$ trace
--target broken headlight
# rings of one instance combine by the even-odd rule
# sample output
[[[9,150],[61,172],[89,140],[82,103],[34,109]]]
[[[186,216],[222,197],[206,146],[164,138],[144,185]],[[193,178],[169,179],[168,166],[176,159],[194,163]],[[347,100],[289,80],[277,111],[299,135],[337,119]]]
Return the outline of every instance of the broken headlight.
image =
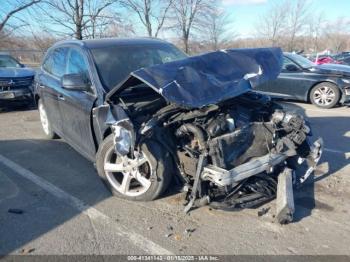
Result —
[[[126,121],[121,121],[114,124],[112,127],[114,135],[114,142],[116,153],[117,153],[123,156],[127,155],[131,150],[134,146],[134,138],[132,125],[129,121],[125,120]]]

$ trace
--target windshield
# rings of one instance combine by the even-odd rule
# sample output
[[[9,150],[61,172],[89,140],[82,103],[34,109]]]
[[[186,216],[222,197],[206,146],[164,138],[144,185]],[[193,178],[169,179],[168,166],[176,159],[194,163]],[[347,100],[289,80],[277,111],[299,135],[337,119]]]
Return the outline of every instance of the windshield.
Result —
[[[186,58],[187,56],[171,44],[152,45],[142,45],[115,46],[92,49],[91,51],[101,80],[105,87],[110,90],[123,80],[132,72],[142,68]]]
[[[310,68],[315,66],[315,64],[308,59],[300,55],[294,54],[288,54],[287,57],[291,59],[302,67],[305,68]]]
[[[20,67],[20,65],[15,59],[8,55],[0,55],[0,68],[7,68],[16,67]]]

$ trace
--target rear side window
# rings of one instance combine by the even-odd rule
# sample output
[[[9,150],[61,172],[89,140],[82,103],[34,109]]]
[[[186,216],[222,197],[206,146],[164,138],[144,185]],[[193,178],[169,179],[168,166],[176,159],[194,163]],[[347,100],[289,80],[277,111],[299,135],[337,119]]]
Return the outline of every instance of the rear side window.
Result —
[[[70,51],[67,64],[67,74],[80,74],[87,78],[88,80],[88,67],[84,58],[84,57],[81,52],[80,53],[77,49],[72,48]]]

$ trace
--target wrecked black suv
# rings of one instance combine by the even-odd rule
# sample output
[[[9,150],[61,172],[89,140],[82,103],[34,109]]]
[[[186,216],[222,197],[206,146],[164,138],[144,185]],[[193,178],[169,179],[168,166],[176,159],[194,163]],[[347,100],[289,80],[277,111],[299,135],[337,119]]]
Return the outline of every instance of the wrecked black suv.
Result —
[[[184,211],[188,211],[193,207],[209,204],[213,207],[228,210],[259,206],[281,194],[283,220],[292,217],[293,205],[290,201],[292,186],[303,182],[316,166],[321,154],[322,140],[317,140],[312,146],[308,141],[311,130],[302,117],[294,113],[284,111],[267,97],[252,91],[251,87],[276,78],[281,70],[282,54],[280,48],[242,49],[223,50],[189,58],[171,44],[155,39],[108,39],[103,40],[67,41],[58,43],[49,50],[36,77],[36,96],[42,125],[46,135],[51,138],[60,136],[79,152],[96,164],[99,175],[115,195],[132,200],[152,200],[160,196],[170,185],[171,181],[181,183],[187,194],[188,203]],[[302,170],[305,164],[304,172],[298,175],[298,170]]]

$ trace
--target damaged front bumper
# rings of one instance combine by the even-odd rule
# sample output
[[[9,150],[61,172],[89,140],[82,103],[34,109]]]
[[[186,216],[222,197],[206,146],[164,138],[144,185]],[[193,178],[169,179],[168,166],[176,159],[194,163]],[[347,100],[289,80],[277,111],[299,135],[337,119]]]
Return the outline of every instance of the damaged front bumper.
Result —
[[[287,158],[291,156],[290,152],[286,151],[288,152],[277,154],[267,154],[261,157],[256,158],[238,166],[230,170],[227,170],[216,166],[210,165],[204,167],[201,177],[203,180],[207,180],[212,182],[219,186],[229,186],[255,175],[265,172],[268,174],[274,172],[274,167],[279,165],[284,162]],[[301,158],[297,162],[301,164],[303,161],[307,161],[308,168],[304,175],[299,178],[299,182],[302,183],[309,177],[316,167],[321,157],[323,149],[323,141],[320,137],[310,148],[310,152],[306,159]]]
[[[310,145],[309,154],[304,158],[298,157],[297,164],[301,167],[303,163],[307,164],[306,172],[296,177],[297,166],[289,166],[288,158],[297,156],[297,152],[293,150],[288,150],[283,153],[275,154],[271,153],[253,159],[230,170],[211,165],[204,165],[201,160],[197,170],[198,172],[189,202],[184,211],[188,212],[195,203],[210,203],[210,198],[207,196],[201,199],[196,199],[197,193],[200,189],[199,186],[199,181],[207,181],[215,185],[220,188],[233,188],[222,201],[221,203],[217,202],[211,203],[214,208],[218,208],[226,210],[235,210],[238,203],[240,208],[256,206],[274,198],[277,196],[276,205],[276,218],[279,223],[283,224],[291,222],[293,219],[294,209],[293,186],[300,186],[312,173],[315,169],[321,157],[323,149],[323,140],[320,138]],[[253,183],[246,185],[253,194],[248,194],[239,199],[233,194],[244,187],[245,182],[254,177],[262,180],[255,182],[258,186],[254,189]],[[269,179],[273,182],[275,178],[276,184],[268,185],[263,179]],[[258,188],[264,186],[264,191]],[[228,198],[233,198],[233,201]]]

